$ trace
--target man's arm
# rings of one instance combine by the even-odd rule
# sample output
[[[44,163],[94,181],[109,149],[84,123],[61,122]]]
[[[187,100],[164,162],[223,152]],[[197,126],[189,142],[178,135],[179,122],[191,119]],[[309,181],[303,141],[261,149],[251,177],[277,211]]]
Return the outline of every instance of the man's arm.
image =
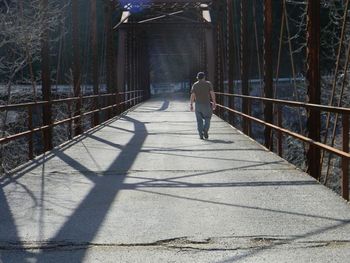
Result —
[[[193,104],[195,100],[195,95],[192,91],[190,99],[190,110],[193,111]]]
[[[214,92],[215,91],[210,91],[210,93],[212,101],[213,104],[212,105],[214,111],[216,108],[216,96]]]

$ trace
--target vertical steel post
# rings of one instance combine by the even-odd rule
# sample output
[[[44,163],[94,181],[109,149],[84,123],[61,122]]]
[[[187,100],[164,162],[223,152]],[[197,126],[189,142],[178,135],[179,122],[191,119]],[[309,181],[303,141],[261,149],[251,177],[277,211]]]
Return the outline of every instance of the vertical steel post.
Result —
[[[51,80],[50,75],[49,40],[49,32],[47,26],[44,25],[41,44],[41,53],[42,61],[41,65],[42,91],[43,100],[49,103],[44,104],[42,109],[43,125],[49,125],[43,132],[44,152],[48,151],[52,149],[52,127],[50,126],[52,124],[52,116],[51,93]],[[42,6],[43,10],[44,20],[48,19],[48,0],[42,0]]]
[[[216,81],[219,92],[224,92],[224,82],[223,61],[224,57],[223,52],[223,33],[222,22],[221,18],[219,18],[219,21],[217,21],[217,41],[216,48],[217,46],[216,61],[216,73],[217,79]],[[218,110],[218,114],[221,118],[225,117],[223,116],[224,110],[220,107],[216,110]],[[219,95],[218,100],[219,104],[223,105],[224,103],[224,97],[221,95]],[[222,15],[221,8],[219,10],[219,17]]]
[[[234,34],[233,15],[233,5],[232,0],[227,0],[227,31],[228,37],[227,35],[228,43],[228,92],[231,94],[235,93],[234,92],[234,77],[235,69],[234,62],[235,54],[234,56],[235,46]],[[234,103],[234,97],[230,95],[229,100],[229,108],[233,109],[235,108]],[[232,118],[229,118],[231,124],[234,125],[234,115],[231,113],[229,113],[233,115]]]
[[[264,93],[265,97],[269,98],[273,98],[273,71],[272,50],[272,32],[273,28],[272,19],[272,0],[264,0]],[[273,122],[273,107],[272,103],[266,102],[264,104],[264,115],[265,121],[272,124]],[[265,138],[265,147],[273,151],[272,130],[269,126],[265,126],[264,136]]]
[[[99,95],[99,90],[98,61],[98,54],[97,33],[97,27],[96,0],[90,0],[91,10],[91,34],[92,56],[92,73],[93,91],[95,96]],[[99,123],[99,112],[95,112],[93,115],[93,126],[97,126]],[[95,97],[97,98],[94,98],[94,103],[93,108],[94,110],[98,109],[99,101],[99,97]]]
[[[137,85],[136,66],[136,36],[135,27],[135,23],[133,20],[132,27],[132,90],[133,92],[129,95],[131,96],[130,99],[131,99],[130,103],[130,107],[134,106],[134,101],[133,99],[135,95],[136,85]]]
[[[125,80],[127,77],[125,68],[126,66],[126,59],[127,45],[126,47],[127,34],[126,30],[123,26],[118,29],[118,44],[117,59],[118,69],[117,67],[118,90],[122,91],[122,93],[125,89]],[[120,99],[120,96],[117,97]]]
[[[72,31],[73,37],[72,35],[73,47],[73,77],[74,93],[74,97],[81,97],[81,86],[80,88],[81,80],[80,55],[80,49],[79,44],[80,40],[79,35],[79,11],[78,0],[72,0]],[[82,118],[78,118],[74,120],[75,126],[75,135],[78,135],[82,133]],[[78,116],[82,114],[81,113],[82,102],[80,99],[76,101],[75,106],[74,116]]]
[[[219,23],[220,22],[216,21],[215,30],[215,72],[214,85],[216,88],[218,92],[223,92],[221,91],[220,80],[220,71],[219,66],[220,68],[220,63],[219,58],[220,60],[219,44],[220,40],[219,38],[220,32],[219,34],[220,28]],[[220,117],[221,108],[219,106],[216,110],[216,114]],[[221,95],[219,95],[217,99],[217,101],[220,105],[221,103]],[[217,15],[218,17],[220,16],[218,15]]]
[[[70,100],[67,102],[68,112],[68,116],[70,120],[69,119],[68,126],[68,138],[71,139],[73,138],[73,124],[72,119],[71,119],[73,115],[72,114],[72,102]]]
[[[124,92],[128,92],[132,89],[130,89],[131,83],[130,78],[131,80],[130,65],[131,62],[130,57],[130,40],[131,36],[130,27],[128,27],[126,38],[126,46],[125,67],[126,83]],[[129,97],[128,93],[124,94],[124,100],[122,101],[127,101]],[[128,107],[128,103],[124,103],[124,109],[125,111]]]
[[[32,132],[29,136],[28,145],[28,154],[29,160],[32,160],[34,158],[33,141],[33,134]],[[28,107],[28,128],[29,130],[33,130],[33,106],[31,105],[29,106]]]
[[[113,75],[114,69],[114,46],[113,35],[112,20],[113,2],[111,1],[105,1],[105,21],[106,43],[106,75],[107,89],[108,93],[113,93],[114,91]],[[107,101],[107,105],[110,106],[113,104],[113,100],[112,96],[108,96]],[[107,117],[109,120],[112,116],[112,109],[107,110]]]
[[[280,131],[278,131],[277,134],[277,152],[280,157],[283,157],[283,133]],[[282,109],[280,105],[277,105],[277,126],[281,128],[283,128],[282,114]]]
[[[214,82],[215,76],[215,55],[214,46],[215,48],[214,41],[214,37],[213,26],[208,26],[205,28],[205,32],[206,54],[206,68],[208,75],[208,80],[212,82]],[[217,87],[214,87],[214,89],[217,89]]]
[[[342,197],[347,200],[349,201],[349,158],[342,157],[342,187],[341,185],[342,190]],[[343,137],[343,151],[347,153],[349,153],[349,115],[345,114],[344,113],[342,117],[342,121],[343,131],[342,129]]]
[[[249,47],[249,35],[248,24],[249,18],[248,20],[249,15],[248,13],[250,1],[246,0],[242,0],[241,3],[241,58],[240,56],[241,62],[241,89],[243,95],[249,95],[249,78],[248,74],[250,61],[249,52],[250,52]],[[243,133],[248,134],[250,133],[250,121],[243,117],[242,124]],[[248,99],[244,98],[242,100],[242,112],[245,114],[249,114],[249,103]]]
[[[151,83],[150,74],[150,57],[148,45],[149,45],[148,41],[146,41],[145,50],[145,75],[146,79],[145,84],[146,82],[146,88],[145,86],[146,92],[144,93],[144,97],[143,100],[149,99],[151,96],[151,92],[150,88]]]
[[[307,15],[307,72],[306,76],[307,80],[307,87],[308,103],[320,104],[320,63],[319,59],[320,53],[320,1],[308,0]],[[315,178],[320,178],[320,149],[314,146],[310,146],[307,153],[308,173]],[[314,110],[308,110],[308,115],[307,126],[309,139],[310,138],[315,141],[320,141],[320,111]]]

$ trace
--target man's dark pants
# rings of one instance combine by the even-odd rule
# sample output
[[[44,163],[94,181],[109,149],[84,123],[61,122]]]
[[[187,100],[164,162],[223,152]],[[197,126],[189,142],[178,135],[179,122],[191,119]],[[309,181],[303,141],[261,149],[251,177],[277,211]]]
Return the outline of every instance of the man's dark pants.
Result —
[[[210,126],[210,122],[212,115],[212,109],[210,104],[196,103],[195,106],[195,111],[197,122],[197,129],[198,127],[199,136],[202,137],[203,135],[208,133]]]

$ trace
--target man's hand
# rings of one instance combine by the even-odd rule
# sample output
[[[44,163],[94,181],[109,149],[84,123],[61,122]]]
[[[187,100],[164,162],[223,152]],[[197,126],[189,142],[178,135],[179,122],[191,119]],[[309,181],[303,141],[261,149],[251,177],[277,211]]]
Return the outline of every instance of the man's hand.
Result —
[[[194,110],[193,104],[190,104],[190,111],[193,112]]]
[[[216,102],[212,102],[212,109],[215,110],[216,108]]]

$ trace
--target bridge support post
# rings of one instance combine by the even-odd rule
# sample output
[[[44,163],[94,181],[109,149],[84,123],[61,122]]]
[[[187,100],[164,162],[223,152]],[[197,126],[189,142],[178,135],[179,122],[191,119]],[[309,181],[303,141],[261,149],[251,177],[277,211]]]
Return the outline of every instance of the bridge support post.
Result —
[[[272,20],[272,0],[264,0],[264,94],[266,98],[273,98],[273,70],[272,49],[272,31],[273,27]],[[264,117],[266,122],[273,124],[273,105],[269,102],[264,102]],[[265,127],[264,135],[265,139],[265,147],[273,151],[272,129],[266,125]]]
[[[125,75],[126,71],[125,70],[126,50],[126,41],[127,33],[125,29],[123,28],[119,28],[118,33],[118,45],[117,62],[118,66],[117,71],[118,87],[118,91],[119,90],[123,92],[125,89]]]
[[[132,62],[132,87],[131,87],[133,92],[130,95],[131,102],[130,103],[130,107],[134,106],[134,101],[133,99],[135,95],[135,91],[137,88],[137,70],[136,66],[137,62],[137,52],[136,33],[136,28],[135,23],[133,20],[132,27],[132,42],[131,46],[132,50],[131,56]]]
[[[94,95],[98,97],[99,91],[99,78],[98,74],[99,70],[98,65],[99,64],[98,59],[98,54],[97,33],[97,25],[96,0],[90,0],[91,10],[91,35],[92,57],[92,73],[93,91]],[[94,127],[95,126],[99,125],[99,112],[95,112],[93,115],[92,123]],[[99,99],[100,98],[96,97],[94,99],[94,104],[93,109],[95,110],[99,108]]]
[[[227,25],[228,57],[228,92],[231,94],[235,93],[234,92],[234,82],[235,66],[234,62],[235,54],[234,56],[235,47],[234,34],[233,13],[233,0],[227,0]],[[234,109],[235,109],[234,101],[234,97],[230,95],[229,100],[229,108]],[[228,113],[233,116],[229,119],[229,123],[233,124],[234,126],[234,117],[233,113]]]
[[[48,125],[49,127],[44,129],[43,132],[44,152],[51,150],[53,148],[52,141],[52,116],[51,93],[51,86],[50,69],[49,46],[49,32],[47,27],[44,27],[43,34],[42,33],[41,53],[42,61],[41,66],[42,74],[41,72],[42,82],[42,92],[43,100],[49,102],[43,105],[43,114],[42,112],[43,120],[43,125]],[[45,17],[45,20],[48,19],[47,14],[48,4],[48,0],[42,0],[43,13]]]
[[[248,10],[249,10],[250,0],[245,0],[241,2],[241,58],[240,56],[241,62],[241,89],[243,95],[249,95],[249,78],[248,74],[250,61],[249,52],[250,54],[249,45],[249,29],[248,31],[249,14]],[[250,122],[247,118],[243,118],[242,123],[243,134],[244,133],[248,135],[250,134]],[[244,98],[242,100],[242,112],[245,114],[249,114],[249,103],[248,99]]]
[[[307,72],[306,76],[307,80],[307,91],[308,103],[320,104],[320,63],[319,59],[320,49],[320,2],[318,1],[308,0],[307,15]],[[308,173],[315,178],[319,178],[321,170],[320,157],[320,149],[314,146],[310,146],[307,152]],[[307,126],[309,139],[310,138],[315,141],[320,141],[320,111],[310,109],[308,112]]]
[[[224,53],[223,46],[224,42],[223,31],[223,19],[224,13],[222,9],[222,5],[220,4],[217,11],[218,13],[218,21],[216,21],[216,61],[216,76],[215,81],[217,88],[219,92],[224,93]],[[217,110],[217,114],[221,117],[220,118],[224,119],[224,111],[220,106]],[[220,95],[217,99],[219,104],[224,105],[224,96]]]
[[[74,97],[81,97],[81,90],[80,86],[81,82],[81,72],[80,63],[79,32],[79,6],[78,0],[72,0],[72,24],[73,58],[73,81],[74,93]],[[74,118],[75,130],[75,135],[78,135],[82,133],[82,125],[81,127],[82,118],[80,117],[75,119]],[[74,117],[81,115],[81,109],[82,103],[81,98],[75,101]]]
[[[107,89],[108,93],[117,93],[116,82],[116,72],[115,65],[116,67],[115,60],[115,47],[113,35],[113,27],[112,23],[113,7],[113,2],[109,1],[105,1],[105,21],[106,43],[106,75]],[[112,96],[108,96],[108,106],[113,105],[115,101]],[[107,111],[108,118],[112,118],[112,108]]]
[[[341,185],[342,190],[342,197],[347,200],[349,201],[349,158],[342,157],[342,187]],[[345,114],[344,113],[342,117],[343,135],[343,151],[347,153],[349,153],[349,115]]]
[[[215,64],[214,43],[213,28],[212,26],[208,26],[205,28],[206,48],[206,57],[207,63],[206,63],[208,78],[209,81],[214,82],[215,77]],[[218,87],[213,87],[216,88]]]

